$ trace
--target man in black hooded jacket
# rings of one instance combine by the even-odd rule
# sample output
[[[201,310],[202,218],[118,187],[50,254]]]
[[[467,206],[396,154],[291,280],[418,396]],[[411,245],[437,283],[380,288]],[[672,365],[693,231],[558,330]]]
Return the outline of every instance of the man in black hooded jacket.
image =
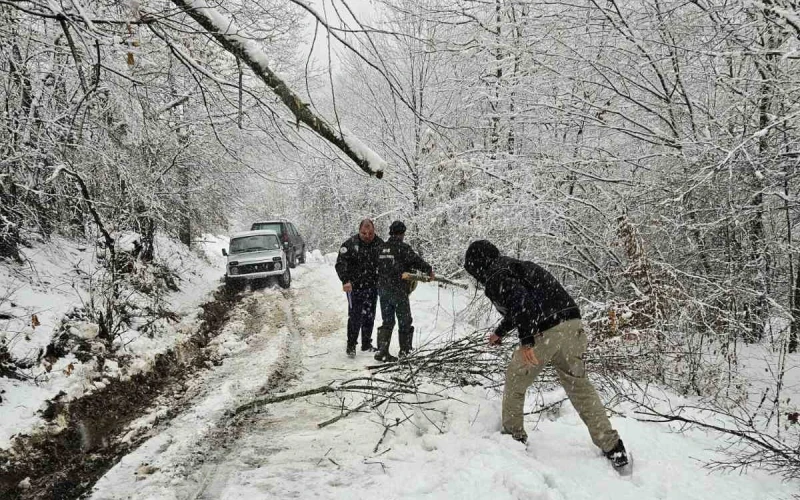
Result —
[[[628,464],[628,457],[622,441],[612,427],[597,393],[587,376],[582,357],[587,347],[587,338],[582,327],[580,311],[572,297],[550,273],[535,263],[501,256],[496,246],[485,239],[471,243],[466,251],[464,268],[485,288],[485,293],[503,317],[499,325],[489,338],[490,345],[499,345],[506,334],[517,328],[521,345],[514,353],[507,369],[502,409],[502,432],[523,443],[527,442],[523,416],[525,394],[546,364],[552,361],[560,381],[573,405],[588,429],[592,439],[617,469],[624,470]]]

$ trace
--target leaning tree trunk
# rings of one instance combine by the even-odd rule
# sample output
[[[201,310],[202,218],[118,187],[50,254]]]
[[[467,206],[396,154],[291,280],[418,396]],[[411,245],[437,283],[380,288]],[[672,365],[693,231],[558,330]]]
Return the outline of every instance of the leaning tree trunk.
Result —
[[[316,114],[266,63],[270,59],[256,44],[251,38],[247,38],[235,24],[210,6],[203,0],[171,0],[175,5],[179,7],[215,38],[225,50],[243,61],[263,83],[267,85],[293,114],[298,122],[306,125],[314,132],[344,153],[364,172],[379,179],[383,177],[384,161],[373,152],[360,143],[358,139],[329,124],[326,120]]]

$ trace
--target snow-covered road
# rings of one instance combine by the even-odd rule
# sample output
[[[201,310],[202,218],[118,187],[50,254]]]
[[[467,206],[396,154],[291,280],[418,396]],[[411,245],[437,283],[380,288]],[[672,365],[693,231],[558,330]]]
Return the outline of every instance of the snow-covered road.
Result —
[[[640,422],[614,416],[613,421],[637,459],[634,477],[621,478],[604,462],[570,404],[564,405],[558,414],[541,420],[533,432],[534,420],[528,423],[530,442],[527,448],[499,434],[500,399],[495,391],[470,386],[452,393],[460,399],[437,403],[436,419],[416,417],[384,434],[385,415],[375,412],[357,413],[321,429],[316,425],[338,415],[335,396],[319,395],[272,405],[234,417],[231,410],[261,395],[306,389],[367,374],[366,366],[375,363],[371,356],[359,352],[355,361],[344,356],[346,304],[332,266],[320,259],[295,269],[291,291],[269,289],[252,293],[243,302],[222,334],[215,341],[226,355],[221,364],[190,383],[195,395],[179,416],[164,424],[157,424],[158,407],[133,427],[152,429],[153,437],[118,463],[95,486],[92,499],[343,498],[616,499],[789,499],[800,490],[799,485],[755,470],[745,475],[709,474],[700,461],[713,458],[720,437],[696,431],[680,433],[667,425]],[[473,329],[461,313],[470,297],[423,284],[411,296],[419,342],[432,338],[453,338]],[[546,397],[561,398],[558,391]],[[396,335],[391,349],[396,352]]]

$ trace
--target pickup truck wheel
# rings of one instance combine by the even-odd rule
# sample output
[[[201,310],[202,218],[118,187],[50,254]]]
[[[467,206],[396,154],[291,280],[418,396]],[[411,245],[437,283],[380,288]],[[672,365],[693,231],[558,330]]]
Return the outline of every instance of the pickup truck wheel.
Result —
[[[246,284],[244,280],[236,279],[231,279],[226,277],[225,282],[225,287],[228,291],[236,293],[244,290]]]
[[[254,291],[263,289],[267,287],[269,283],[268,279],[260,278],[262,279],[255,279],[251,281],[250,285],[252,290]]]

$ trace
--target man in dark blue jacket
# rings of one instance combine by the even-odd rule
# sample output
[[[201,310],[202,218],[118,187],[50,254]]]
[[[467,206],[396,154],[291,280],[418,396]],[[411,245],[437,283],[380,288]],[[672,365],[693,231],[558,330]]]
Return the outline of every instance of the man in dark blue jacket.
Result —
[[[381,269],[381,274],[379,282],[379,292],[383,324],[378,329],[378,351],[375,356],[375,360],[390,362],[398,360],[389,353],[392,331],[397,317],[400,350],[399,357],[407,356],[412,349],[414,328],[412,324],[413,320],[410,307],[409,296],[411,289],[411,282],[402,279],[404,274],[414,271],[421,271],[433,278],[434,274],[430,265],[426,262],[407,244],[403,241],[406,230],[405,224],[401,221],[394,221],[390,227],[390,237],[384,244],[379,258]]]
[[[521,345],[514,353],[507,369],[502,409],[503,432],[524,443],[528,441],[523,418],[525,394],[547,363],[552,362],[560,381],[573,405],[588,429],[594,444],[601,448],[614,467],[621,470],[628,465],[628,457],[622,441],[612,427],[597,393],[587,376],[582,357],[587,347],[587,338],[582,327],[580,311],[572,297],[550,273],[534,263],[501,256],[496,246],[485,240],[473,242],[467,249],[464,267],[484,288],[486,295],[504,318],[489,339],[490,344],[499,345],[506,334],[517,328]]]
[[[384,241],[376,236],[373,222],[369,219],[363,219],[359,227],[359,233],[346,240],[340,247],[335,269],[343,285],[343,290],[348,296],[347,356],[355,357],[355,348],[361,333],[361,351],[374,352],[372,337],[377,300],[377,289],[379,277],[379,255]]]

